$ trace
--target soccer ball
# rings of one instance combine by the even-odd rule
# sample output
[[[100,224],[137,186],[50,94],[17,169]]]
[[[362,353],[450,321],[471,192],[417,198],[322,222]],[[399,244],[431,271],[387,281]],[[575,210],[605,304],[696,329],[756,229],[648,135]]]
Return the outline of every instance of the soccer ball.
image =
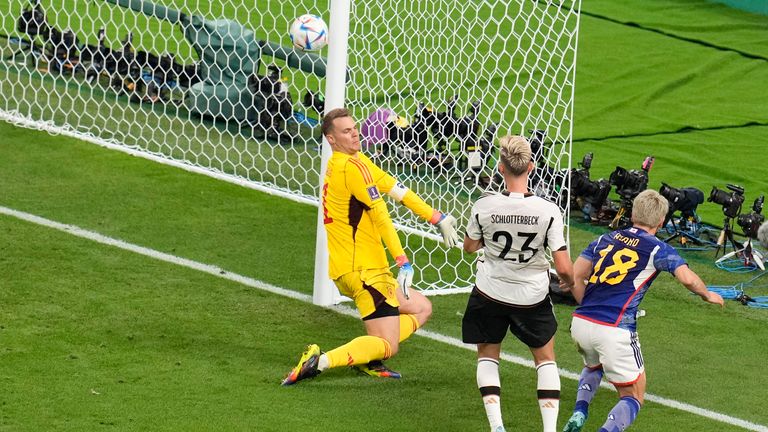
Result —
[[[318,16],[309,14],[305,14],[296,19],[291,26],[289,31],[291,40],[295,47],[307,51],[312,51],[321,49],[327,44],[328,30],[326,23]]]

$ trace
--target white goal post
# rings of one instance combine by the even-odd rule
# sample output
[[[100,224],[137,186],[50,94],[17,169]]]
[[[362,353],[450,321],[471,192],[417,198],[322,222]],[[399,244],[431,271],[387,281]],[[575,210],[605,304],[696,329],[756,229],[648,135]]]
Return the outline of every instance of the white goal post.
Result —
[[[0,118],[25,126],[61,133],[318,206],[324,154],[317,121],[324,109],[345,104],[359,120],[366,153],[434,207],[457,217],[462,235],[471,203],[485,191],[501,187],[495,176],[497,138],[508,133],[526,135],[539,145],[537,175],[531,189],[561,204],[567,221],[570,156],[580,0],[558,2],[545,0],[330,0],[260,1],[248,5],[230,0],[0,0]],[[466,290],[472,283],[474,257],[438,246],[436,230],[397,204],[389,207],[417,273],[414,285],[429,294]],[[328,49],[306,53],[292,47],[287,31],[294,18],[307,13],[319,15],[330,24]],[[323,277],[325,253],[324,232],[319,225],[315,302],[326,304],[335,300],[332,285]],[[340,25],[349,27],[343,54],[333,51],[342,45]],[[339,90],[333,82],[347,83]]]

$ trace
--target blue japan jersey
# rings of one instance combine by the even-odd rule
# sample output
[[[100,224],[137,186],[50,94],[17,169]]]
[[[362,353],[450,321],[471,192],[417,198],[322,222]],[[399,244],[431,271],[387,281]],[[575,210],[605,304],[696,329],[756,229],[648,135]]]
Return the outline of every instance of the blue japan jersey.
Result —
[[[574,311],[573,315],[600,324],[628,329],[632,331],[636,331],[636,313],[639,305],[649,287],[660,271],[674,272],[679,266],[687,264],[675,249],[642,229],[633,227],[616,231],[601,236],[590,244],[580,255],[592,263],[592,272],[589,278],[581,305]]]

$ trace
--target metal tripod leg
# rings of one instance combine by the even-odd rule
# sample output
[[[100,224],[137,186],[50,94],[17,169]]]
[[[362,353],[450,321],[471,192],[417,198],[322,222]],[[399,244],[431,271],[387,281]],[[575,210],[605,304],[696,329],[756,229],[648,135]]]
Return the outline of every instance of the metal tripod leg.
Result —
[[[749,239],[744,243],[742,248],[733,251],[724,255],[715,262],[718,263],[735,256],[740,256],[744,257],[745,265],[749,265],[753,263],[762,270],[765,270],[764,259],[763,255],[758,251],[753,249],[751,245],[751,239]]]

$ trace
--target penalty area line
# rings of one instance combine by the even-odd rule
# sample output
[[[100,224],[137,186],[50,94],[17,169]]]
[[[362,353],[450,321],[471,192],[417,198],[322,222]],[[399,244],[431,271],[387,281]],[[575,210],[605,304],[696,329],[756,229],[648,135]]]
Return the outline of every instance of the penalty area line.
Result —
[[[75,226],[54,221],[28,213],[0,206],[0,214],[50,228],[105,245],[111,246],[172,264],[195,270],[238,283],[243,285],[312,304],[312,296],[283,288],[252,278],[227,271],[217,266],[202,263],[126,242]],[[768,432],[768,427],[731,416],[678,401],[647,393],[644,399],[658,404],[756,432]],[[451,346],[474,351],[475,345],[466,344],[456,338],[422,329],[415,334]],[[533,368],[534,364],[531,360],[508,353],[501,353],[501,359],[525,367]],[[326,308],[351,317],[359,317],[356,309],[343,305],[335,305]],[[559,374],[565,378],[578,381],[580,374],[560,368]],[[614,389],[610,384],[603,382],[600,387]]]

